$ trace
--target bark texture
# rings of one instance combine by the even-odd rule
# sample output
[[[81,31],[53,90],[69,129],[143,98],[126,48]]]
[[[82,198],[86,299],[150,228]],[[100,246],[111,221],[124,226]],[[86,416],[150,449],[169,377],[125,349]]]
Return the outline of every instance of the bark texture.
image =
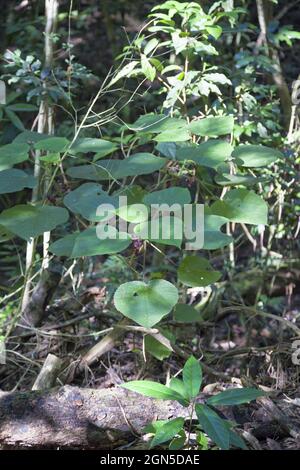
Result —
[[[144,426],[155,419],[166,419],[178,416],[188,416],[189,410],[174,402],[151,399],[121,388],[95,390],[66,386],[43,391],[32,391],[26,392],[0,393],[0,444],[2,448],[37,448],[106,449],[113,449],[134,439],[141,433]]]

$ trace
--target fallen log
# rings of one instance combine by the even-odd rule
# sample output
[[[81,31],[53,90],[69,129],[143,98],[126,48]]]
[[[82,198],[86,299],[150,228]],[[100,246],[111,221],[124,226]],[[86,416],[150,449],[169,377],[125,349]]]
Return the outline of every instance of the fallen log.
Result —
[[[188,416],[190,411],[176,402],[157,400],[145,397],[121,388],[103,389],[98,390],[90,389],[84,389],[68,386],[48,390],[4,393],[0,393],[0,447],[5,448],[30,448],[47,449],[60,448],[83,449],[103,449],[107,450],[119,447],[137,438],[142,432],[145,425],[156,419],[167,419],[179,416]]]

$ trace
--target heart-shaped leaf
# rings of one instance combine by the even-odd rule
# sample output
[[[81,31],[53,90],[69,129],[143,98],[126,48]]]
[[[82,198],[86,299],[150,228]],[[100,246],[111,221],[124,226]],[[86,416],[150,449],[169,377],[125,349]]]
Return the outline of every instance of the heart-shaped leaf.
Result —
[[[177,187],[172,187],[165,189],[149,193],[144,197],[143,201],[146,205],[159,204],[166,204],[170,206],[174,204],[181,204],[179,205],[189,204],[191,200],[191,196],[189,191],[187,188]]]
[[[96,153],[94,160],[95,161],[103,157],[112,153],[118,148],[118,144],[103,139],[89,138],[78,138],[72,145],[70,149],[70,153],[74,154],[79,153],[87,153],[91,152]]]
[[[17,205],[7,210],[3,211],[0,215],[0,225],[4,226],[7,230],[24,239],[28,240],[42,234],[42,233],[53,230],[57,226],[64,223],[68,220],[69,214],[67,210],[63,208],[50,206],[34,206],[27,204],[29,205]]]
[[[137,237],[143,240],[148,240],[152,242],[167,245],[175,246],[180,248],[182,244],[183,234],[183,226],[182,221],[179,217],[167,216],[158,217],[138,224],[134,227],[134,232]]]
[[[206,118],[196,121],[191,122],[189,128],[192,133],[200,136],[204,136],[213,137],[222,135],[229,134],[233,131],[234,124],[234,120],[232,116],[224,116],[220,117],[210,117]]]
[[[48,137],[50,138],[40,140],[34,144],[34,148],[37,150],[47,151],[51,152],[56,153],[64,152],[68,147],[70,143],[69,140],[63,137]]]
[[[36,179],[31,175],[29,175],[25,172],[21,170],[15,169],[7,169],[9,170],[4,170],[0,172],[0,194],[10,193],[14,192],[19,191],[25,188],[31,188],[35,187],[36,183]]]
[[[115,239],[108,239],[100,240],[97,236],[96,227],[91,227],[81,232],[70,234],[58,240],[50,245],[49,250],[57,256],[65,256],[71,258],[76,258],[86,256],[90,256],[112,254],[122,252],[130,245],[131,241],[129,235],[125,238],[126,234],[124,234],[124,239],[119,239],[117,235]]]
[[[188,323],[193,323],[199,321],[201,317],[200,318],[200,313],[193,307],[189,305],[185,304],[178,303],[175,308],[174,311],[174,319],[179,322]]]
[[[203,287],[211,284],[218,281],[221,277],[221,273],[217,271],[214,271],[209,262],[209,261],[204,258],[192,255],[189,255],[184,258],[180,265],[178,269],[178,277],[179,281],[188,286],[195,287]]]
[[[101,160],[101,162],[88,165],[83,165],[75,167],[72,167],[67,170],[67,173],[70,177],[98,181],[102,180],[115,179],[119,179],[131,176],[136,176],[146,174],[150,174],[162,168],[166,163],[166,159],[154,155],[149,153],[139,153],[122,160]]]
[[[268,166],[273,163],[277,160],[283,158],[283,154],[279,151],[275,149],[260,145],[240,145],[236,147],[231,156],[236,159],[236,163],[240,166],[247,167],[252,167],[256,168],[261,167]]]
[[[14,166],[14,165],[22,162],[28,160],[29,156],[28,157],[29,145],[22,143],[11,143],[0,147],[0,171],[2,167],[4,169]]]
[[[137,281],[128,282],[120,285],[114,296],[114,302],[117,309],[125,316],[133,320],[137,323],[147,328],[150,328],[159,322],[163,317],[169,313],[176,304],[178,300],[178,292],[175,286],[167,281],[159,279],[160,280],[153,280],[146,284],[145,282]]]
[[[84,183],[76,189],[67,194],[64,199],[64,203],[68,209],[77,214],[81,215],[89,221],[103,221],[104,217],[96,213],[100,205],[105,204],[109,204],[112,206],[111,210],[107,210],[107,218],[110,218],[114,214],[117,207],[118,201],[117,197],[110,196],[103,190],[101,185],[94,183]]]
[[[216,168],[222,163],[230,158],[233,148],[230,144],[224,141],[215,139],[217,140],[209,140],[196,146],[178,147],[176,154],[176,159],[181,160],[191,160],[199,165],[211,168]]]
[[[217,201],[212,205],[211,209],[213,213],[225,217],[234,222],[257,225],[267,225],[268,209],[267,203],[258,195],[252,191],[245,189],[234,189],[229,191],[225,195],[224,200]]]

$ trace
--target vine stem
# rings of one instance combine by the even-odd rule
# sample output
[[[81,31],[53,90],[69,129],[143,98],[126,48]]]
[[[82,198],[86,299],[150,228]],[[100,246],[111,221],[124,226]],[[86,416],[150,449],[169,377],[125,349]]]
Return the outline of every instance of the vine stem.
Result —
[[[46,17],[45,36],[45,69],[51,71],[53,67],[53,35],[56,30],[58,11],[58,0],[45,0],[45,13]],[[23,312],[28,304],[30,296],[32,271],[34,263],[36,244],[36,239],[31,238],[27,243],[26,252],[25,279],[21,305],[21,311]],[[43,86],[45,95],[42,97],[39,109],[37,131],[39,133],[44,133],[53,134],[54,127],[53,124],[53,109],[47,102],[47,83],[45,79]],[[45,176],[45,181],[43,190],[41,187],[42,178],[40,160],[40,151],[35,151],[34,173],[37,183],[32,192],[31,204],[36,204],[40,196],[45,197],[48,183],[50,176],[46,171]],[[50,232],[43,233],[43,260],[42,269],[46,269],[49,264],[49,254],[48,250],[50,239]]]

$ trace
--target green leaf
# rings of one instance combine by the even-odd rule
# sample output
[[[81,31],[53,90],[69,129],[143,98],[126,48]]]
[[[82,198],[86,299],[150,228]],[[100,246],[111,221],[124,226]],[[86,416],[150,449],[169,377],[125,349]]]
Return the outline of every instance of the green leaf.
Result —
[[[118,148],[117,144],[103,139],[91,138],[78,138],[72,145],[70,149],[70,153],[74,154],[79,153],[87,153],[91,152],[96,153],[94,160],[95,161],[103,157],[112,153]]]
[[[72,191],[65,196],[63,202],[67,208],[76,214],[79,214],[87,220],[95,222],[104,220],[104,216],[97,215],[97,209],[102,204],[110,204],[116,208],[118,201],[116,197],[111,196],[103,190],[101,185],[94,183],[84,183],[73,191]],[[107,210],[107,217],[110,218],[115,212],[112,207],[112,210]]]
[[[22,103],[15,103],[17,104],[12,104],[7,106],[7,110],[8,109],[15,112],[29,112],[36,111],[39,109],[35,106],[30,104]]]
[[[184,418],[179,418],[181,417],[170,420],[161,426],[157,431],[152,441],[151,442],[151,448],[158,445],[163,443],[169,441],[181,431],[184,425]]]
[[[122,78],[126,77],[130,77],[134,70],[138,64],[138,61],[132,61],[128,63],[123,67],[121,69],[112,79],[109,83],[108,86],[110,87],[120,80]]]
[[[223,186],[234,186],[239,185],[248,186],[252,186],[259,183],[266,182],[268,178],[261,178],[253,176],[247,175],[242,175],[238,174],[232,175],[225,173],[227,174],[217,175],[215,178],[215,182],[220,185]]]
[[[27,204],[29,205],[17,205],[7,210],[3,211],[0,215],[0,225],[4,226],[6,229],[18,236],[26,240],[33,238],[45,232],[53,230],[55,227],[64,223],[68,220],[69,215],[67,210],[63,208],[50,206],[34,206]]]
[[[49,250],[51,252],[58,256],[65,256],[71,258],[77,258],[79,257],[112,254],[122,252],[130,245],[131,241],[129,235],[124,239],[119,239],[117,235],[115,239],[108,239],[100,240],[97,236],[96,227],[91,227],[81,232],[70,234],[58,240],[50,245]]]
[[[252,167],[256,168],[261,167],[268,166],[275,162],[275,161],[279,159],[283,159],[283,155],[280,151],[265,146],[259,145],[241,145],[236,147],[231,156],[236,159],[237,165],[245,167]]]
[[[186,435],[184,431],[185,430],[183,430],[178,433],[178,437],[175,437],[171,442],[169,446],[169,450],[178,450],[183,448],[185,444],[186,439]]]
[[[35,187],[36,183],[36,179],[32,175],[28,175],[28,174],[21,170],[15,169],[9,169],[7,170],[0,171],[0,194],[11,193],[21,190],[25,188],[31,188]]]
[[[230,446],[233,446],[241,449],[246,450],[248,449],[243,439],[237,433],[230,429],[229,428],[229,432]]]
[[[141,57],[141,68],[143,73],[148,80],[152,82],[155,78],[156,74],[156,70],[155,67],[152,66],[149,60],[146,56],[147,55],[142,54]]]
[[[37,150],[47,151],[55,153],[64,152],[68,147],[70,143],[69,140],[63,137],[49,137],[48,139],[44,139],[39,141],[34,144],[34,148]]]
[[[144,49],[144,54],[147,55],[151,53],[158,45],[159,43],[158,39],[154,38],[153,38],[149,41],[148,41]]]
[[[216,39],[217,39],[221,36],[222,32],[222,28],[220,26],[216,25],[211,25],[213,26],[206,26],[206,29],[208,33]]]
[[[215,139],[217,140],[208,140],[208,141],[196,146],[182,147],[178,148],[176,154],[176,159],[181,160],[191,160],[199,165],[211,168],[216,168],[230,158],[233,148],[230,144],[224,141]]]
[[[182,374],[183,376],[183,382],[188,394],[189,398],[196,398],[199,393],[202,381],[202,369],[200,364],[195,357],[191,356],[186,362],[184,366]]]
[[[27,130],[23,132],[17,135],[18,136],[14,139],[13,143],[24,144],[32,144],[36,142],[38,142],[44,139],[48,139],[50,135],[31,131],[27,131]]]
[[[175,142],[161,142],[156,145],[155,148],[160,154],[169,159],[173,159],[172,160],[176,159],[177,146]]]
[[[214,271],[209,262],[209,261],[204,258],[192,255],[187,255],[180,264],[178,271],[178,277],[179,281],[188,286],[195,287],[203,287],[212,284],[220,279],[221,273],[217,271]]]
[[[181,218],[167,215],[167,216],[154,217],[149,221],[144,222],[137,224],[134,228],[134,232],[138,237],[138,238],[160,244],[174,246],[181,248],[183,236],[183,224]]]
[[[188,391],[185,386],[183,381],[175,377],[171,378],[169,386],[172,390],[176,391],[178,394],[182,396],[182,398],[188,402],[190,401],[190,397],[189,396]]]
[[[187,129],[183,128],[178,128],[180,129],[168,130],[167,130],[159,134],[155,137],[153,139],[158,142],[171,142],[169,141],[177,142],[181,142],[190,140],[191,136]]]
[[[60,154],[58,153],[48,153],[45,155],[39,156],[39,160],[44,163],[47,164],[54,164],[54,165],[60,162],[61,160]]]
[[[0,147],[0,171],[1,167],[5,167],[9,166],[10,167],[14,165],[22,162],[28,160],[29,156],[28,157],[29,147],[27,144],[21,143],[11,143]]]
[[[161,279],[157,280],[152,280],[147,284],[141,281],[134,281],[121,284],[116,291],[114,297],[115,308],[125,316],[133,320],[137,323],[147,328],[150,328],[157,323],[166,315],[170,312],[178,300],[178,292],[176,287],[169,282]]]
[[[139,393],[145,396],[165,400],[182,400],[182,396],[178,394],[178,393],[171,389],[166,386],[159,383],[147,380],[140,380],[138,381],[132,381],[121,385],[121,387],[125,388],[132,391]]]
[[[216,215],[211,213],[211,209],[206,209],[204,217],[204,244],[203,249],[208,250],[212,250],[221,248],[228,245],[233,241],[232,237],[220,231],[220,229],[224,224],[228,222],[228,219],[224,217]]]
[[[15,127],[20,130],[24,132],[25,128],[22,122],[15,112],[12,111],[7,108],[6,107],[5,112],[7,116]]]
[[[119,179],[131,176],[135,176],[147,174],[150,174],[162,168],[166,163],[166,159],[155,156],[149,153],[138,153],[122,160],[101,160],[101,162],[88,165],[83,165],[75,167],[72,167],[67,170],[67,174],[72,177],[75,178],[99,181],[102,180],[115,179]]]
[[[228,389],[211,397],[207,401],[207,403],[214,406],[237,405],[245,403],[248,403],[253,400],[257,398],[265,395],[265,392],[252,388],[236,388],[232,389]]]
[[[225,217],[231,221],[248,224],[258,225],[260,224],[267,225],[268,209],[267,203],[258,195],[252,191],[245,189],[233,189],[226,193],[223,201],[220,200],[216,202],[211,206],[211,210],[216,214]]]
[[[185,304],[178,303],[175,308],[174,311],[174,320],[179,322],[188,323],[193,323],[198,322],[201,318],[199,312],[193,307],[189,305]]]
[[[221,449],[225,450],[229,449],[230,438],[229,431],[223,420],[219,417],[217,413],[207,406],[200,404],[196,404],[195,409],[199,422],[201,427],[204,431]]]
[[[234,124],[234,118],[231,116],[226,116],[222,117],[210,117],[206,118],[196,121],[190,122],[189,129],[192,133],[200,136],[204,136],[213,137],[232,133]]]
[[[118,216],[122,219],[131,223],[135,223],[137,224],[142,223],[148,219],[149,213],[148,208],[144,205],[136,204],[132,204],[134,205],[125,205],[118,208],[116,212]]]
[[[168,348],[157,339],[151,335],[146,335],[144,340],[145,344],[145,348],[146,352],[147,352],[157,359],[161,361],[166,358],[170,356],[172,352],[172,349]]]
[[[174,204],[184,205],[185,204],[189,204],[191,201],[191,196],[189,191],[187,188],[177,187],[173,187],[153,192],[146,195],[143,200],[144,204],[149,205],[156,204],[160,205],[161,204],[167,204],[171,206]]]
[[[171,118],[163,114],[145,114],[147,115],[140,116],[135,123],[128,126],[130,129],[140,133],[161,133],[164,131],[170,131],[177,130],[180,128],[186,128],[186,121],[183,119],[175,118]]]

